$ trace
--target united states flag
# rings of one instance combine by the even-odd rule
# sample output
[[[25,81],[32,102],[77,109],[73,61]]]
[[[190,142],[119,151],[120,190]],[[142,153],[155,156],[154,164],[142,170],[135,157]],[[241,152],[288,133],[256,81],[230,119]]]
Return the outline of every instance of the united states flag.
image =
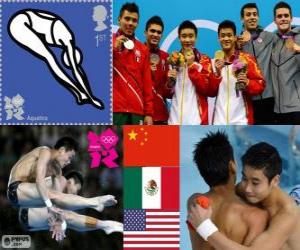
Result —
[[[179,211],[163,211],[159,209],[124,209],[124,250],[139,249],[160,249],[165,248],[169,250],[179,250],[180,245],[179,216]]]

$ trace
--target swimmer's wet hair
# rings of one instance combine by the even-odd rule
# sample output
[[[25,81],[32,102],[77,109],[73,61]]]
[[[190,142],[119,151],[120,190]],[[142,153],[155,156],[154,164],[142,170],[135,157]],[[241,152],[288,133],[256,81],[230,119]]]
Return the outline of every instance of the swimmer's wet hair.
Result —
[[[214,133],[210,132],[198,143],[196,145],[194,152],[194,160],[202,177],[203,177],[205,181],[210,187],[227,184],[229,177],[229,162],[234,160],[233,149],[231,145],[225,132],[218,131]]]
[[[276,148],[269,144],[265,142],[262,142],[255,144],[248,149],[242,157],[242,163],[244,168],[246,164],[249,167],[260,170],[263,170],[264,175],[268,178],[269,182],[277,175],[280,175],[282,171],[282,160]]]
[[[58,150],[59,148],[64,147],[66,151],[70,151],[72,150],[77,151],[78,149],[78,144],[73,138],[69,137],[63,137],[59,139],[56,143],[54,147],[54,148]]]
[[[73,170],[71,171],[70,171],[65,174],[64,175],[66,179],[68,179],[73,178],[75,181],[75,183],[80,183],[82,187],[84,182],[82,174],[80,172]]]

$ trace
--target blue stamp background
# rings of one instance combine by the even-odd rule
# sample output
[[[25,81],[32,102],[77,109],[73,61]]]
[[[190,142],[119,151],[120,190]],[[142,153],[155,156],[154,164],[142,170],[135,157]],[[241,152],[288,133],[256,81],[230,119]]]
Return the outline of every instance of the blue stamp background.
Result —
[[[16,2],[2,3],[2,91],[1,102],[2,124],[13,123],[15,124],[26,123],[30,124],[37,123],[43,124],[48,123],[58,123],[62,124],[71,123],[111,123],[111,73],[110,69],[111,59],[110,47],[111,35],[111,2],[99,2],[90,3],[84,2],[70,2],[24,3]],[[93,95],[104,102],[105,106],[105,110],[99,110],[90,104],[78,105],[73,95],[57,81],[50,72],[45,62],[35,57],[30,53],[22,48],[9,37],[7,30],[7,24],[10,18],[15,12],[27,8],[38,9],[52,12],[61,17],[74,33],[76,46],[81,49],[83,56],[82,66],[88,78]],[[6,120],[6,113],[4,109],[4,95],[11,98],[19,93],[26,100],[23,106],[25,119],[19,121],[13,117],[11,120]],[[103,5],[107,11],[107,17],[104,22],[108,28],[100,32],[93,31],[97,24],[92,18],[93,12],[93,8],[98,5]],[[48,117],[48,121],[33,121],[27,120],[27,116],[44,116]],[[62,50],[57,48],[51,47],[52,50],[60,60]],[[98,35],[105,37],[102,41],[98,40],[98,48],[96,37]],[[71,71],[65,71],[70,75]]]

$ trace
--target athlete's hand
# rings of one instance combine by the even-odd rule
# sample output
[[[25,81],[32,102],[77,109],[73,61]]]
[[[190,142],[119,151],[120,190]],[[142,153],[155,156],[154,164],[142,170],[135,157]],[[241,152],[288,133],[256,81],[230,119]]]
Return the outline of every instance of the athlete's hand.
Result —
[[[248,81],[247,74],[243,72],[242,72],[238,74],[237,78],[238,82],[241,82],[245,84],[245,87],[247,85],[249,80]]]
[[[195,55],[193,51],[194,50],[189,49],[191,50],[185,51],[184,55],[187,65],[188,66],[192,65],[194,63],[195,59]]]
[[[151,71],[153,72],[157,71],[157,64],[153,63],[151,63],[150,66]]]
[[[217,75],[219,76],[221,75],[221,71],[224,66],[225,62],[225,60],[223,59],[216,59],[215,62],[215,66],[217,71]]]
[[[65,230],[62,229],[62,222],[56,222],[56,224],[51,227],[50,226],[50,230],[52,233],[52,239],[54,239],[59,242],[63,240],[66,236],[65,234]]]
[[[300,51],[300,46],[295,43],[294,42],[293,47],[294,52],[299,53]]]
[[[54,219],[53,217],[49,217],[48,222],[50,228],[50,232],[52,232],[52,239],[54,239],[59,242],[63,240],[66,236],[65,233],[65,229],[67,229],[63,227],[63,222],[65,221]]]
[[[121,50],[122,48],[123,43],[127,41],[129,39],[127,38],[123,35],[121,35],[117,37],[114,44],[114,48],[118,50]]]
[[[192,224],[194,228],[197,228],[202,222],[211,217],[212,213],[212,207],[210,206],[206,209],[202,208],[199,204],[195,203],[191,205],[189,209],[188,216],[187,220]]]
[[[62,220],[63,218],[62,219],[63,210],[58,208],[54,206],[50,207],[48,207],[48,210],[49,218],[51,217],[56,220]]]
[[[177,77],[177,70],[176,69],[172,69],[168,71],[167,76],[168,78],[172,78],[176,79]]]
[[[144,119],[144,125],[153,125],[153,120],[151,116],[145,116]]]
[[[175,85],[177,77],[177,71],[176,69],[172,69],[168,71],[167,76],[168,77],[167,82],[167,87],[171,88]]]
[[[50,227],[50,231],[52,231],[52,238],[56,237],[55,238],[57,241],[63,237],[64,233],[62,232],[61,231],[61,226],[63,219],[64,221],[63,214],[63,210],[60,209],[56,207],[52,206],[53,207],[48,207],[48,222]],[[57,226],[60,225],[60,227]]]
[[[237,45],[238,49],[242,49],[245,44],[251,39],[251,35],[250,32],[246,31],[243,31],[242,35],[238,36],[237,37]]]

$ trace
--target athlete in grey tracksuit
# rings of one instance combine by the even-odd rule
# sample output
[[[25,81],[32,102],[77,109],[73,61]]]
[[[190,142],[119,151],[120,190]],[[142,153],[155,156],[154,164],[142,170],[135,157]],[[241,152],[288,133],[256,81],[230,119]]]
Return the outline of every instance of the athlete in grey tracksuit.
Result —
[[[270,61],[272,49],[273,42],[276,37],[274,34],[263,30],[259,25],[259,11],[257,5],[254,3],[247,3],[242,6],[240,13],[241,20],[243,24],[243,35],[238,37],[238,44],[241,49],[246,52],[251,54],[255,57],[260,68],[264,76],[266,84],[265,90],[261,95],[252,97],[253,101],[254,121],[255,124],[274,124],[274,102],[272,84],[271,80],[270,65]]]
[[[266,86],[264,91],[261,95],[253,97],[254,119],[254,124],[274,124],[274,102],[272,80],[270,70],[270,61],[272,49],[273,42],[276,38],[274,34],[267,31],[263,31],[259,26],[257,29],[251,31],[251,38],[243,47],[243,51],[247,52],[251,54],[255,57],[260,68],[264,76],[266,82]]]
[[[290,6],[288,4],[280,2],[274,8],[274,19],[278,29],[277,35],[278,37],[273,47],[271,57],[271,72],[275,101],[274,109],[276,118],[278,124],[300,124],[300,53],[294,48],[296,47],[290,45],[294,43],[300,46],[300,27],[295,28],[291,28],[292,15]]]

